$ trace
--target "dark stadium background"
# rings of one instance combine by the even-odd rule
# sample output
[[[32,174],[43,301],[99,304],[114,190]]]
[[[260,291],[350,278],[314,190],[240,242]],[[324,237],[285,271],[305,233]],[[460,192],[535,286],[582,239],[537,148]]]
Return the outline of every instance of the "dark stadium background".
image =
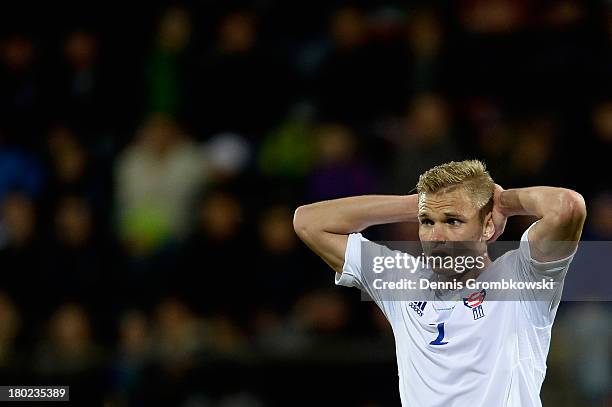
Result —
[[[612,192],[610,164],[612,140],[612,3],[606,1],[461,0],[453,2],[382,1],[356,2],[266,1],[234,2],[205,0],[189,2],[62,2],[1,4],[0,34],[0,384],[69,384],[74,405],[140,406],[240,406],[297,405],[382,406],[400,405],[393,338],[383,318],[372,303],[360,301],[359,291],[334,287],[332,272],[297,240],[292,228],[293,208],[313,201],[366,193],[410,193],[421,171],[450,159],[479,158],[485,160],[495,180],[506,188],[542,184],[573,188],[585,196],[589,211],[585,240],[612,240]],[[609,406],[611,377],[611,303],[563,303],[557,316],[542,396],[545,406]],[[367,236],[387,240],[416,239],[416,224],[372,229]],[[518,239],[530,219],[511,219],[504,239]]]

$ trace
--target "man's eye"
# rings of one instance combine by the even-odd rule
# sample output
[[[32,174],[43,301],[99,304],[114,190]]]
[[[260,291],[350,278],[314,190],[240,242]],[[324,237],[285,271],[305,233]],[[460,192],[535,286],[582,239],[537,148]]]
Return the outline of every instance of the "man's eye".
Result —
[[[431,225],[434,223],[431,220],[427,219],[421,219],[420,223],[424,225]]]
[[[447,223],[451,225],[457,225],[463,223],[461,220],[453,218],[451,218],[447,220]]]

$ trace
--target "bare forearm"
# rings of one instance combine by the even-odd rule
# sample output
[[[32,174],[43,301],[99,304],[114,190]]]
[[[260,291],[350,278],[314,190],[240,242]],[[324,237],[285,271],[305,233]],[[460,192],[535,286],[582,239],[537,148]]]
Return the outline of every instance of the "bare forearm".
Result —
[[[568,189],[542,186],[524,188],[510,189],[503,191],[500,196],[500,209],[504,215],[508,216],[523,215],[535,216],[542,219],[546,216],[557,216],[571,210],[572,205],[579,195],[575,192]]]
[[[565,253],[571,252],[571,249],[561,247],[557,244],[550,244],[545,242],[576,241],[580,239],[582,229],[586,216],[586,206],[583,198],[579,193],[565,188],[543,187],[528,187],[530,188],[511,189],[502,192],[500,196],[500,210],[505,216],[522,215],[530,215],[538,217],[540,221],[530,232],[529,238],[531,242],[536,242],[532,245],[540,253],[542,259],[555,258]]]
[[[302,206],[296,210],[293,221],[295,231],[303,242],[337,272],[341,274],[344,264],[344,258],[349,234],[359,232],[372,225],[411,221],[417,221],[418,201],[417,195],[401,196],[369,195],[330,200]]]
[[[418,203],[417,194],[405,196],[385,195],[371,195],[351,197],[325,201],[299,207],[296,212],[296,219],[306,226],[329,233],[340,234],[348,234],[361,231],[366,228],[373,225],[412,221],[417,221]]]

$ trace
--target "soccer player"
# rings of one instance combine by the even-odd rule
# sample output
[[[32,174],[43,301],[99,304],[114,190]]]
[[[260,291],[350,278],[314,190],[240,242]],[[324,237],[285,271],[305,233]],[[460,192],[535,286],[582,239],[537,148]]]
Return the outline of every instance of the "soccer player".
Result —
[[[483,163],[475,159],[439,165],[421,174],[417,186],[417,194],[404,196],[359,196],[326,201],[301,206],[295,211],[294,228],[299,237],[335,271],[335,284],[358,288],[372,297],[388,319],[394,333],[399,376],[399,388],[402,405],[413,407],[442,406],[453,407],[542,406],[539,394],[544,379],[552,326],[560,300],[564,278],[577,248],[586,215],[585,203],[581,195],[569,189],[541,186],[504,190],[492,180]],[[429,301],[418,302],[385,300],[362,272],[362,242],[370,243],[359,233],[371,225],[418,220],[420,242],[434,242],[442,246],[447,242],[479,242],[485,246],[498,238],[504,230],[507,217],[516,215],[529,215],[539,218],[523,233],[519,247],[492,261],[488,259],[485,269],[474,268],[461,274],[445,275],[447,279],[464,280],[468,277],[477,279],[481,273],[510,276],[522,281],[539,281],[543,278],[552,279],[554,288],[547,297],[536,297],[529,292],[512,301],[487,301],[483,295],[452,302],[450,307],[440,307],[445,302]],[[431,274],[447,273],[447,270],[429,270]],[[394,252],[381,245],[381,252]]]

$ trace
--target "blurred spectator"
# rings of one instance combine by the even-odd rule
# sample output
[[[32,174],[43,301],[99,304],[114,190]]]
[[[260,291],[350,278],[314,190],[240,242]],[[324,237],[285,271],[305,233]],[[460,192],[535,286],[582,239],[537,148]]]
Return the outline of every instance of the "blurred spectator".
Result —
[[[0,90],[0,122],[5,130],[21,143],[33,147],[33,138],[43,118],[43,85],[39,69],[40,65],[35,64],[37,57],[36,48],[31,37],[27,35],[14,34],[0,42]]]
[[[123,314],[119,322],[119,329],[118,350],[114,360],[112,384],[116,398],[125,402],[130,399],[130,394],[138,385],[141,380],[145,368],[151,361],[153,340],[148,321],[146,317],[142,312],[135,310],[129,310]]]
[[[271,312],[280,317],[286,317],[292,304],[299,295],[313,285],[313,282],[322,280],[325,273],[320,274],[314,265],[319,265],[303,255],[300,245],[293,231],[292,225],[293,211],[288,207],[279,204],[270,206],[261,213],[259,222],[257,235],[260,245],[258,249],[259,257],[257,263],[261,265],[262,271],[251,277],[255,291],[255,297],[251,300],[258,303],[265,312]]]
[[[235,254],[240,252],[240,258],[248,258],[251,254],[248,249],[249,245],[244,228],[244,209],[237,197],[221,189],[210,190],[198,206],[195,229],[185,245],[178,270],[177,289],[184,294],[191,304],[199,311],[204,311],[207,316],[214,313],[227,315],[232,312],[243,312],[242,308],[234,306],[238,301],[228,301],[228,299],[240,299],[245,294],[246,285],[228,285],[229,279],[243,281],[248,277],[248,273]]]
[[[326,121],[337,121],[351,123],[361,123],[370,118],[379,111],[379,106],[393,89],[380,85],[388,73],[385,64],[385,60],[377,53],[377,49],[370,41],[366,16],[357,8],[349,6],[337,9],[331,17],[328,30],[332,40],[332,48],[319,69],[318,78],[315,85],[316,100],[321,120]]]
[[[612,338],[612,313],[608,302],[578,302],[572,304],[563,321],[567,324],[571,324],[571,329],[566,330],[567,340],[572,344],[566,357],[568,364],[572,367],[569,371],[572,382],[577,384],[577,390],[582,402],[595,406],[607,406],[612,399],[612,359],[610,355],[610,345]]]
[[[584,239],[589,240],[601,240],[603,241],[612,240],[612,191],[602,191],[602,192],[592,197],[588,202],[588,208],[589,212],[585,228]]]
[[[315,290],[307,293],[298,298],[290,313],[282,319],[276,314],[265,312],[260,312],[255,320],[257,327],[257,343],[264,351],[277,355],[298,355],[302,352],[311,351],[325,344],[329,344],[329,339],[346,334],[346,330],[350,317],[348,305],[340,293],[327,290]]]
[[[135,139],[121,155],[115,166],[118,226],[120,235],[130,253],[136,256],[148,256],[161,248],[173,239],[183,239],[189,231],[189,212],[192,208],[194,196],[204,187],[206,176],[206,165],[198,148],[182,133],[175,122],[170,118],[159,114],[149,117],[139,130]]]
[[[112,180],[110,158],[106,156],[97,149],[97,145],[76,132],[72,126],[60,123],[51,127],[48,132],[46,150],[47,167],[50,171],[46,186],[42,204],[44,209],[48,209],[53,206],[58,199],[67,194],[82,195],[88,202],[97,223],[103,223],[111,218],[110,211],[112,207]],[[108,224],[99,232],[108,233]],[[47,217],[51,218],[52,214],[44,213]]]
[[[596,137],[600,141],[609,145],[612,144],[612,101],[608,101],[601,104],[595,108],[592,114],[592,119]]]
[[[224,131],[237,131],[249,136],[256,135],[269,128],[285,111],[288,73],[276,54],[268,52],[260,41],[256,16],[247,12],[235,12],[226,15],[221,20],[218,27],[216,42],[212,51],[204,55],[201,66],[195,75],[194,81],[197,91],[191,112],[192,120],[198,122],[201,135]],[[266,103],[261,103],[264,98]]]
[[[182,105],[185,95],[185,69],[186,48],[189,44],[192,28],[189,14],[184,8],[174,7],[166,10],[163,14],[160,21],[157,34],[157,42],[147,66],[147,75],[149,99],[148,100],[149,112],[159,112],[174,115],[181,113]]]
[[[18,310],[9,296],[5,292],[0,292],[0,370],[3,370],[17,367],[15,340],[20,330],[22,321]]]
[[[294,317],[299,320],[299,324],[308,329],[319,333],[336,334],[340,334],[349,321],[348,317],[350,313],[346,303],[340,295],[336,292],[320,291],[305,296],[298,301],[294,310]]]
[[[438,91],[443,80],[444,70],[448,61],[443,60],[444,56],[442,51],[443,41],[443,35],[441,23],[438,16],[431,10],[419,10],[408,20],[407,33],[407,39],[410,55],[412,75],[410,89],[414,92],[418,93]]]
[[[35,199],[41,192],[45,178],[44,171],[36,157],[28,151],[3,144],[2,136],[0,134],[0,202],[11,192],[20,191]]]
[[[54,230],[52,243],[47,246],[47,253],[45,257],[47,277],[47,304],[54,306],[66,301],[76,301],[87,306],[100,326],[106,326],[109,317],[105,314],[112,312],[113,308],[104,303],[112,284],[114,272],[113,268],[122,265],[113,249],[95,232],[93,220],[90,206],[83,197],[75,195],[65,195],[57,201],[54,215]],[[108,261],[107,255],[113,255],[113,262]]]
[[[119,349],[121,353],[121,357],[126,364],[137,366],[143,364],[150,355],[151,340],[152,340],[148,321],[145,315],[141,312],[133,310],[125,313],[120,321],[119,332]]]
[[[104,81],[102,69],[99,63],[99,39],[95,33],[84,30],[76,30],[71,32],[64,38],[63,47],[63,58],[55,79],[51,79],[50,92],[53,98],[51,108],[55,115],[69,121],[81,131],[86,131],[92,134],[97,134],[108,125],[104,121],[106,111],[110,103],[107,99],[107,85]]]
[[[378,186],[376,182],[376,177],[367,160],[357,154],[358,143],[352,131],[347,127],[340,124],[321,125],[315,132],[314,136],[317,160],[307,182],[308,190],[307,195],[310,202],[353,195],[360,195],[374,192]]]
[[[510,168],[508,166],[506,160],[509,154],[512,145],[513,137],[511,126],[500,103],[490,98],[474,97],[464,102],[465,125],[469,132],[471,132],[475,138],[475,148],[477,156],[481,157],[487,165],[488,171],[493,175],[496,182],[501,185],[508,185]]]
[[[277,179],[285,179],[294,180],[305,176],[312,167],[314,159],[314,151],[311,139],[313,123],[306,108],[296,108],[279,126],[271,131],[262,141],[258,159],[259,170],[263,175]]]
[[[573,169],[571,172],[571,179],[573,183],[581,185],[582,191],[588,195],[596,195],[603,191],[609,190],[612,185],[606,177],[594,179],[589,182],[584,182],[584,172],[595,173],[601,170],[602,163],[606,163],[612,153],[612,102],[607,99],[595,101],[586,112],[575,132],[579,136],[568,140],[566,153],[570,160],[576,157],[588,157],[582,163],[582,170]]]
[[[168,297],[161,300],[156,308],[152,332],[153,340],[151,349],[152,353],[153,363],[148,367],[143,381],[133,394],[134,398],[140,402],[144,401],[147,405],[159,402],[165,404],[182,405],[181,400],[189,399],[192,395],[187,385],[195,376],[202,385],[197,387],[198,393],[215,390],[209,382],[214,383],[216,374],[203,378],[195,375],[201,362],[209,360],[213,363],[218,358],[223,358],[222,352],[229,352],[235,354],[240,352],[234,346],[238,341],[234,332],[222,322],[207,321],[194,314],[186,304],[174,297]]]
[[[42,248],[41,241],[37,235],[37,212],[33,201],[23,194],[14,193],[6,196],[2,203],[2,232],[3,244],[0,248],[0,263],[4,271],[3,276],[3,287],[16,302],[27,318],[45,318],[41,313],[41,300],[47,297],[48,293],[44,279],[47,272],[41,261]]]
[[[228,183],[242,174],[245,170],[251,158],[252,148],[248,141],[239,134],[231,133],[221,133],[215,135],[205,143],[205,153],[209,166],[211,182],[222,183]]]
[[[29,198],[22,194],[18,193],[12,193],[4,198],[2,208],[2,224],[4,237],[3,246],[10,248],[24,248],[34,241],[36,224],[36,219],[34,203]]]
[[[56,236],[56,240],[61,244],[68,248],[76,248],[77,250],[85,252],[85,246],[91,243],[93,235],[93,227],[91,213],[87,204],[81,197],[69,196],[59,202],[55,218]]]
[[[36,368],[40,373],[47,375],[59,374],[60,375],[84,373],[97,366],[101,361],[101,351],[93,341],[91,329],[91,322],[87,313],[81,306],[75,303],[68,303],[59,307],[50,318],[48,329],[48,336],[41,342],[37,353]]]
[[[453,127],[453,120],[449,106],[443,98],[434,94],[422,94],[415,97],[400,122],[397,130],[391,128],[386,135],[393,143],[393,156],[394,160],[393,175],[393,188],[397,193],[406,194],[414,188],[418,180],[418,175],[435,165],[452,160],[459,160],[462,156],[457,146],[458,138]]]
[[[60,190],[73,186],[77,188],[79,184],[84,184],[88,158],[84,147],[77,139],[74,133],[70,128],[63,126],[59,126],[50,130],[47,140],[53,175],[51,181]]]
[[[465,0],[461,2],[461,9],[460,14],[463,25],[469,30],[476,33],[500,33],[515,30],[522,26],[526,22],[528,1],[496,0],[491,1],[477,0]]]
[[[155,358],[161,364],[168,375],[173,376],[181,376],[188,370],[194,366],[196,356],[203,351],[208,337],[202,324],[185,304],[174,298],[169,298],[162,301],[157,308],[156,313],[154,332],[155,337],[152,350]]]
[[[64,48],[65,57],[70,66],[74,71],[74,80],[72,83],[72,94],[79,99],[84,97],[92,92],[92,80],[91,76],[95,61],[97,57],[97,40],[93,34],[82,31],[76,31],[69,34],[65,41]]]
[[[579,2],[575,0],[564,0],[559,2],[551,2],[548,8],[544,11],[542,20],[546,22],[549,25],[556,28],[567,26],[575,23],[583,18],[585,14],[584,6]]]
[[[555,142],[554,135],[557,130],[555,121],[547,118],[543,117],[517,124],[513,131],[514,144],[510,153],[510,170],[513,175],[512,184],[517,186],[528,185],[535,185],[549,184],[552,176],[557,168],[554,167]]]
[[[545,2],[541,4],[528,1],[495,0],[491,1],[473,0],[462,0],[459,4],[457,12],[458,26],[451,39],[452,65],[452,88],[461,94],[497,97],[525,109],[527,105],[537,106],[543,103],[557,103],[561,95],[566,100],[576,93],[581,92],[579,81],[567,82],[566,77],[580,77],[583,71],[580,63],[588,58],[588,54],[582,52],[585,37],[579,33],[574,33],[561,41],[549,41],[548,28],[545,24],[546,18],[541,17],[557,2]],[[531,98],[525,98],[524,94],[529,94]]]

